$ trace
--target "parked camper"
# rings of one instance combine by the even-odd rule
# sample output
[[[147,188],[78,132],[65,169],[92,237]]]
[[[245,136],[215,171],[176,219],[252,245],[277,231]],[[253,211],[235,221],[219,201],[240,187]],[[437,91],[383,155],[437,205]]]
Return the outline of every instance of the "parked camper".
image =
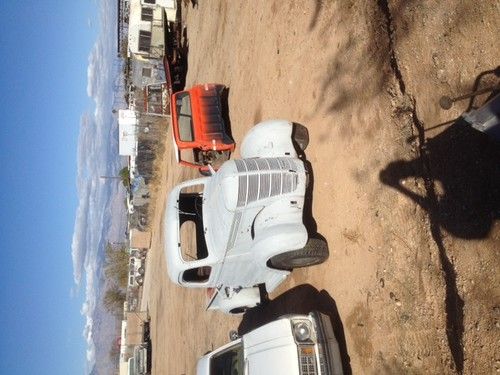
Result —
[[[209,353],[200,358],[197,365],[197,375],[212,375],[229,374],[234,375],[257,374],[288,375],[342,375],[343,371],[338,342],[335,337],[330,320],[328,316],[315,312],[305,315],[289,315],[260,327]]]
[[[308,141],[307,128],[282,120],[272,120],[256,125],[248,134],[242,143],[241,152],[243,159],[226,161],[217,172],[213,171],[211,176],[181,183],[170,192],[165,219],[165,245],[168,273],[172,281],[182,286],[208,289],[208,309],[218,309],[230,313],[241,313],[261,302],[262,286],[270,293],[289,275],[292,269],[318,264],[328,259],[327,243],[317,238],[310,238],[303,222],[303,211],[307,177],[306,168],[296,149],[305,149]]]

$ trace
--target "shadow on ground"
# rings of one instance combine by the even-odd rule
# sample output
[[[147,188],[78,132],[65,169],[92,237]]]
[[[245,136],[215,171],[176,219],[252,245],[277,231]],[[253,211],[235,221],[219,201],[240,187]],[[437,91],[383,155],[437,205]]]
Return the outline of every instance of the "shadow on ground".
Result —
[[[246,312],[238,328],[238,333],[241,335],[279,318],[280,316],[288,314],[307,314],[313,310],[318,311],[329,316],[337,339],[339,344],[343,368],[345,374],[351,374],[350,359],[347,349],[342,321],[341,321],[336,304],[334,300],[327,291],[323,290],[319,291],[309,284],[303,284],[289,290],[278,297]]]
[[[410,160],[400,160],[389,163],[380,173],[380,181],[410,198],[429,213],[431,220],[455,237],[467,239],[479,239],[487,237],[494,222],[500,218],[500,146],[485,135],[469,127],[463,120],[459,119],[444,131],[438,135],[425,141],[424,146],[424,151],[428,160],[428,169],[427,173],[420,157]],[[421,178],[436,186],[435,199],[428,195],[421,195],[415,192],[410,187],[412,182],[402,183],[409,178]]]
[[[415,110],[414,115],[419,147],[419,156],[411,160],[400,160],[389,163],[379,174],[381,182],[395,189],[412,200],[429,214],[431,235],[438,249],[438,253],[445,280],[446,294],[445,300],[447,337],[449,346],[457,371],[462,374],[464,363],[463,339],[464,327],[464,302],[458,291],[456,272],[445,247],[443,230],[457,238],[475,240],[489,237],[494,224],[500,217],[500,145],[486,135],[472,128],[461,118],[435,137],[426,139],[424,126],[417,119]],[[423,180],[426,192],[416,191],[414,182],[417,178]]]

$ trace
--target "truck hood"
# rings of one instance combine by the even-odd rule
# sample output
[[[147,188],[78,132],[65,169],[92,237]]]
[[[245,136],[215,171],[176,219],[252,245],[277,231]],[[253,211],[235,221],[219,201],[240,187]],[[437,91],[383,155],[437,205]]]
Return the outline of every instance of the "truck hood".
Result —
[[[197,135],[206,142],[211,142],[212,139],[225,143],[232,143],[231,141],[225,133],[225,124],[222,115],[222,106],[220,97],[223,87],[219,85],[206,84],[192,89],[197,95],[192,95],[191,97],[193,102],[195,101],[198,103],[193,103],[199,110],[199,118],[197,119],[202,129],[202,133]]]
[[[255,330],[244,336],[245,359],[247,364],[247,371],[245,375],[271,374],[276,375],[299,375],[297,346],[292,335],[290,323],[287,319],[280,319]]]
[[[196,374],[199,375],[210,375],[210,356],[209,356],[206,355],[198,359],[197,365],[197,369]]]

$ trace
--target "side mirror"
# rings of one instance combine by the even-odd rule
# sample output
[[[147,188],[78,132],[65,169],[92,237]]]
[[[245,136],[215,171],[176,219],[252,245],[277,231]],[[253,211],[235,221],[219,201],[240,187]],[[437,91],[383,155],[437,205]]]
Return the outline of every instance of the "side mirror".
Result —
[[[230,341],[234,341],[240,338],[240,337],[237,331],[235,330],[231,330],[229,333],[229,337]]]

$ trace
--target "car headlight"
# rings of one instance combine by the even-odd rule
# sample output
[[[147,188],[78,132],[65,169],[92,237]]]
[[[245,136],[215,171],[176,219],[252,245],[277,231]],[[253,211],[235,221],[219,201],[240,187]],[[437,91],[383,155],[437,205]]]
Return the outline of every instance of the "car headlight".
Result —
[[[306,322],[305,321],[301,321],[293,324],[293,332],[294,336],[297,341],[302,342],[308,341],[311,337],[311,329],[310,325]]]

